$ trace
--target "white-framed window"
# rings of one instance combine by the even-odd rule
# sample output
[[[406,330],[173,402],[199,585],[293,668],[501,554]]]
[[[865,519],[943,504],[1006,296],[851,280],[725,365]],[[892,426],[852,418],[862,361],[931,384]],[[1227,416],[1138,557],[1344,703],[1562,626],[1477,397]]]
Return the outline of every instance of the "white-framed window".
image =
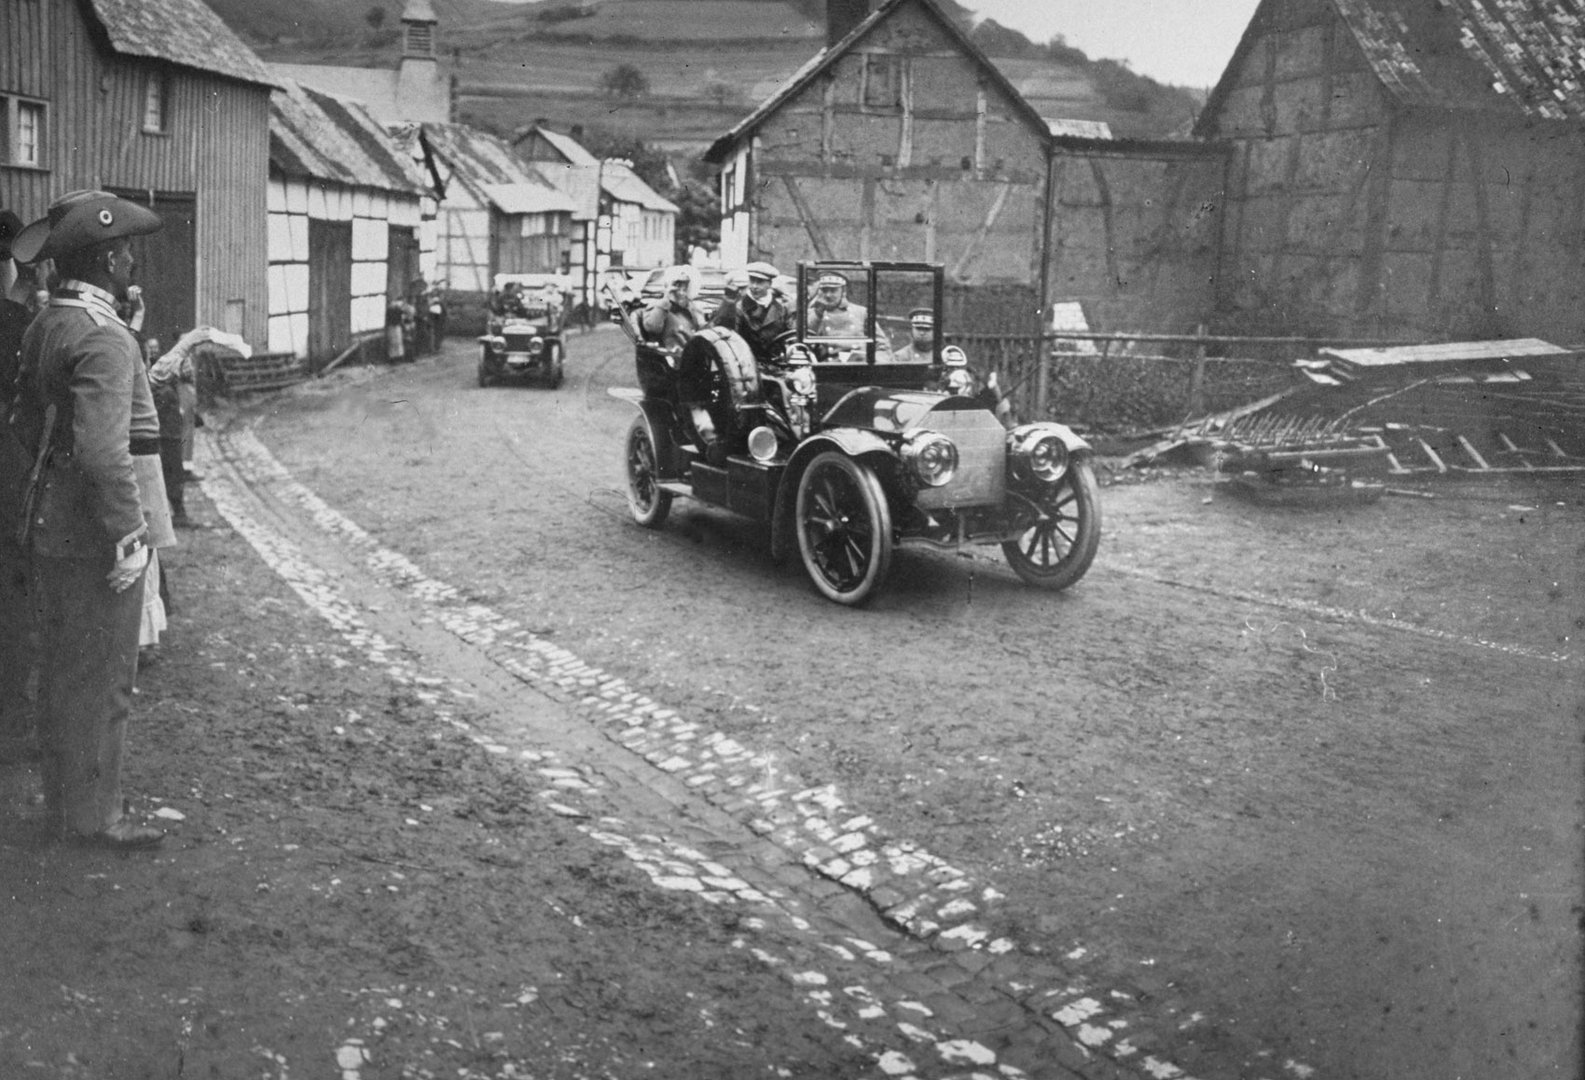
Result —
[[[145,77],[142,128],[145,133],[163,133],[167,130],[169,93],[168,80],[163,72],[150,70]]]
[[[0,165],[8,165],[38,168],[44,167],[45,143],[47,135],[47,106],[45,102],[32,99],[0,95]]]

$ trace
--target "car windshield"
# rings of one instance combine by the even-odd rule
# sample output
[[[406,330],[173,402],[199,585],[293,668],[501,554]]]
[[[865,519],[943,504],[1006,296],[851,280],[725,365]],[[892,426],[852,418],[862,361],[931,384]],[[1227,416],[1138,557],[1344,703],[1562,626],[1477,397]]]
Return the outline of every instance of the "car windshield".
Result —
[[[803,306],[800,317],[801,340],[813,349],[819,362],[868,362],[873,342],[873,362],[932,362],[935,349],[934,317],[937,293],[935,268],[906,264],[897,266],[833,263],[801,264],[799,283]],[[921,337],[913,328],[916,323],[932,328]],[[921,320],[921,312],[931,316]]]

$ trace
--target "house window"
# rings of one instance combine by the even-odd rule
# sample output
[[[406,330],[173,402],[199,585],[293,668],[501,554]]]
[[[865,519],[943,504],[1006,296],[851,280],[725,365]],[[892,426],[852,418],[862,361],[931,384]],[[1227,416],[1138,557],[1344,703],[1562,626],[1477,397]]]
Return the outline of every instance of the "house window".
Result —
[[[42,167],[44,159],[44,144],[46,129],[46,106],[43,102],[11,97],[0,97],[0,164],[34,167]]]
[[[865,108],[883,110],[894,110],[902,107],[903,57],[896,55],[865,53],[862,77],[862,103]]]
[[[147,133],[164,133],[167,129],[168,83],[163,73],[151,71],[147,76],[145,84],[142,130]]]

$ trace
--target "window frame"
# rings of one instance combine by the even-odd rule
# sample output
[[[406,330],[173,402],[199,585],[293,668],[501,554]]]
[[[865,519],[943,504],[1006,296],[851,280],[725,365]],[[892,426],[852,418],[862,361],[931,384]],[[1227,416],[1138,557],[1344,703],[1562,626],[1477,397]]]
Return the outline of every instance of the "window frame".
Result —
[[[16,94],[0,94],[0,166],[26,169],[47,170],[46,162],[49,133],[49,101]],[[25,144],[23,138],[23,114],[36,118],[28,127],[32,137],[29,143]],[[30,160],[21,158],[23,145],[31,145],[32,153]]]
[[[896,53],[866,52],[863,56],[859,105],[866,112],[889,113],[901,112],[903,105],[904,57]]]
[[[170,130],[170,80],[167,73],[158,69],[152,69],[147,72],[144,84],[143,103],[140,125],[141,133],[149,135],[167,135]],[[157,125],[150,125],[151,104],[157,105]]]

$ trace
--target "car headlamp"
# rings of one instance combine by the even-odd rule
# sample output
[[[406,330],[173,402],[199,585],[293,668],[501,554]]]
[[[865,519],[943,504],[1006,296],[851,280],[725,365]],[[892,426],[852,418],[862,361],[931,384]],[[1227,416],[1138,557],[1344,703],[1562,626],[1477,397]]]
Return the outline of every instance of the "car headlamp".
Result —
[[[778,447],[778,441],[774,432],[770,427],[762,425],[754,427],[749,433],[747,443],[750,455],[757,461],[763,463],[771,461],[776,455]]]
[[[940,487],[951,481],[958,466],[959,456],[956,445],[947,437],[938,433],[925,431],[914,431],[905,436],[902,446],[902,457],[918,480],[928,487]]]
[[[808,366],[793,368],[789,374],[789,384],[792,391],[798,395],[808,397],[814,395],[816,382],[813,372]]]
[[[1061,478],[1066,471],[1068,463],[1068,450],[1064,441],[1056,434],[1048,429],[1033,427],[1013,433],[1011,437],[1011,463],[1015,476],[1021,479],[1051,483]]]

